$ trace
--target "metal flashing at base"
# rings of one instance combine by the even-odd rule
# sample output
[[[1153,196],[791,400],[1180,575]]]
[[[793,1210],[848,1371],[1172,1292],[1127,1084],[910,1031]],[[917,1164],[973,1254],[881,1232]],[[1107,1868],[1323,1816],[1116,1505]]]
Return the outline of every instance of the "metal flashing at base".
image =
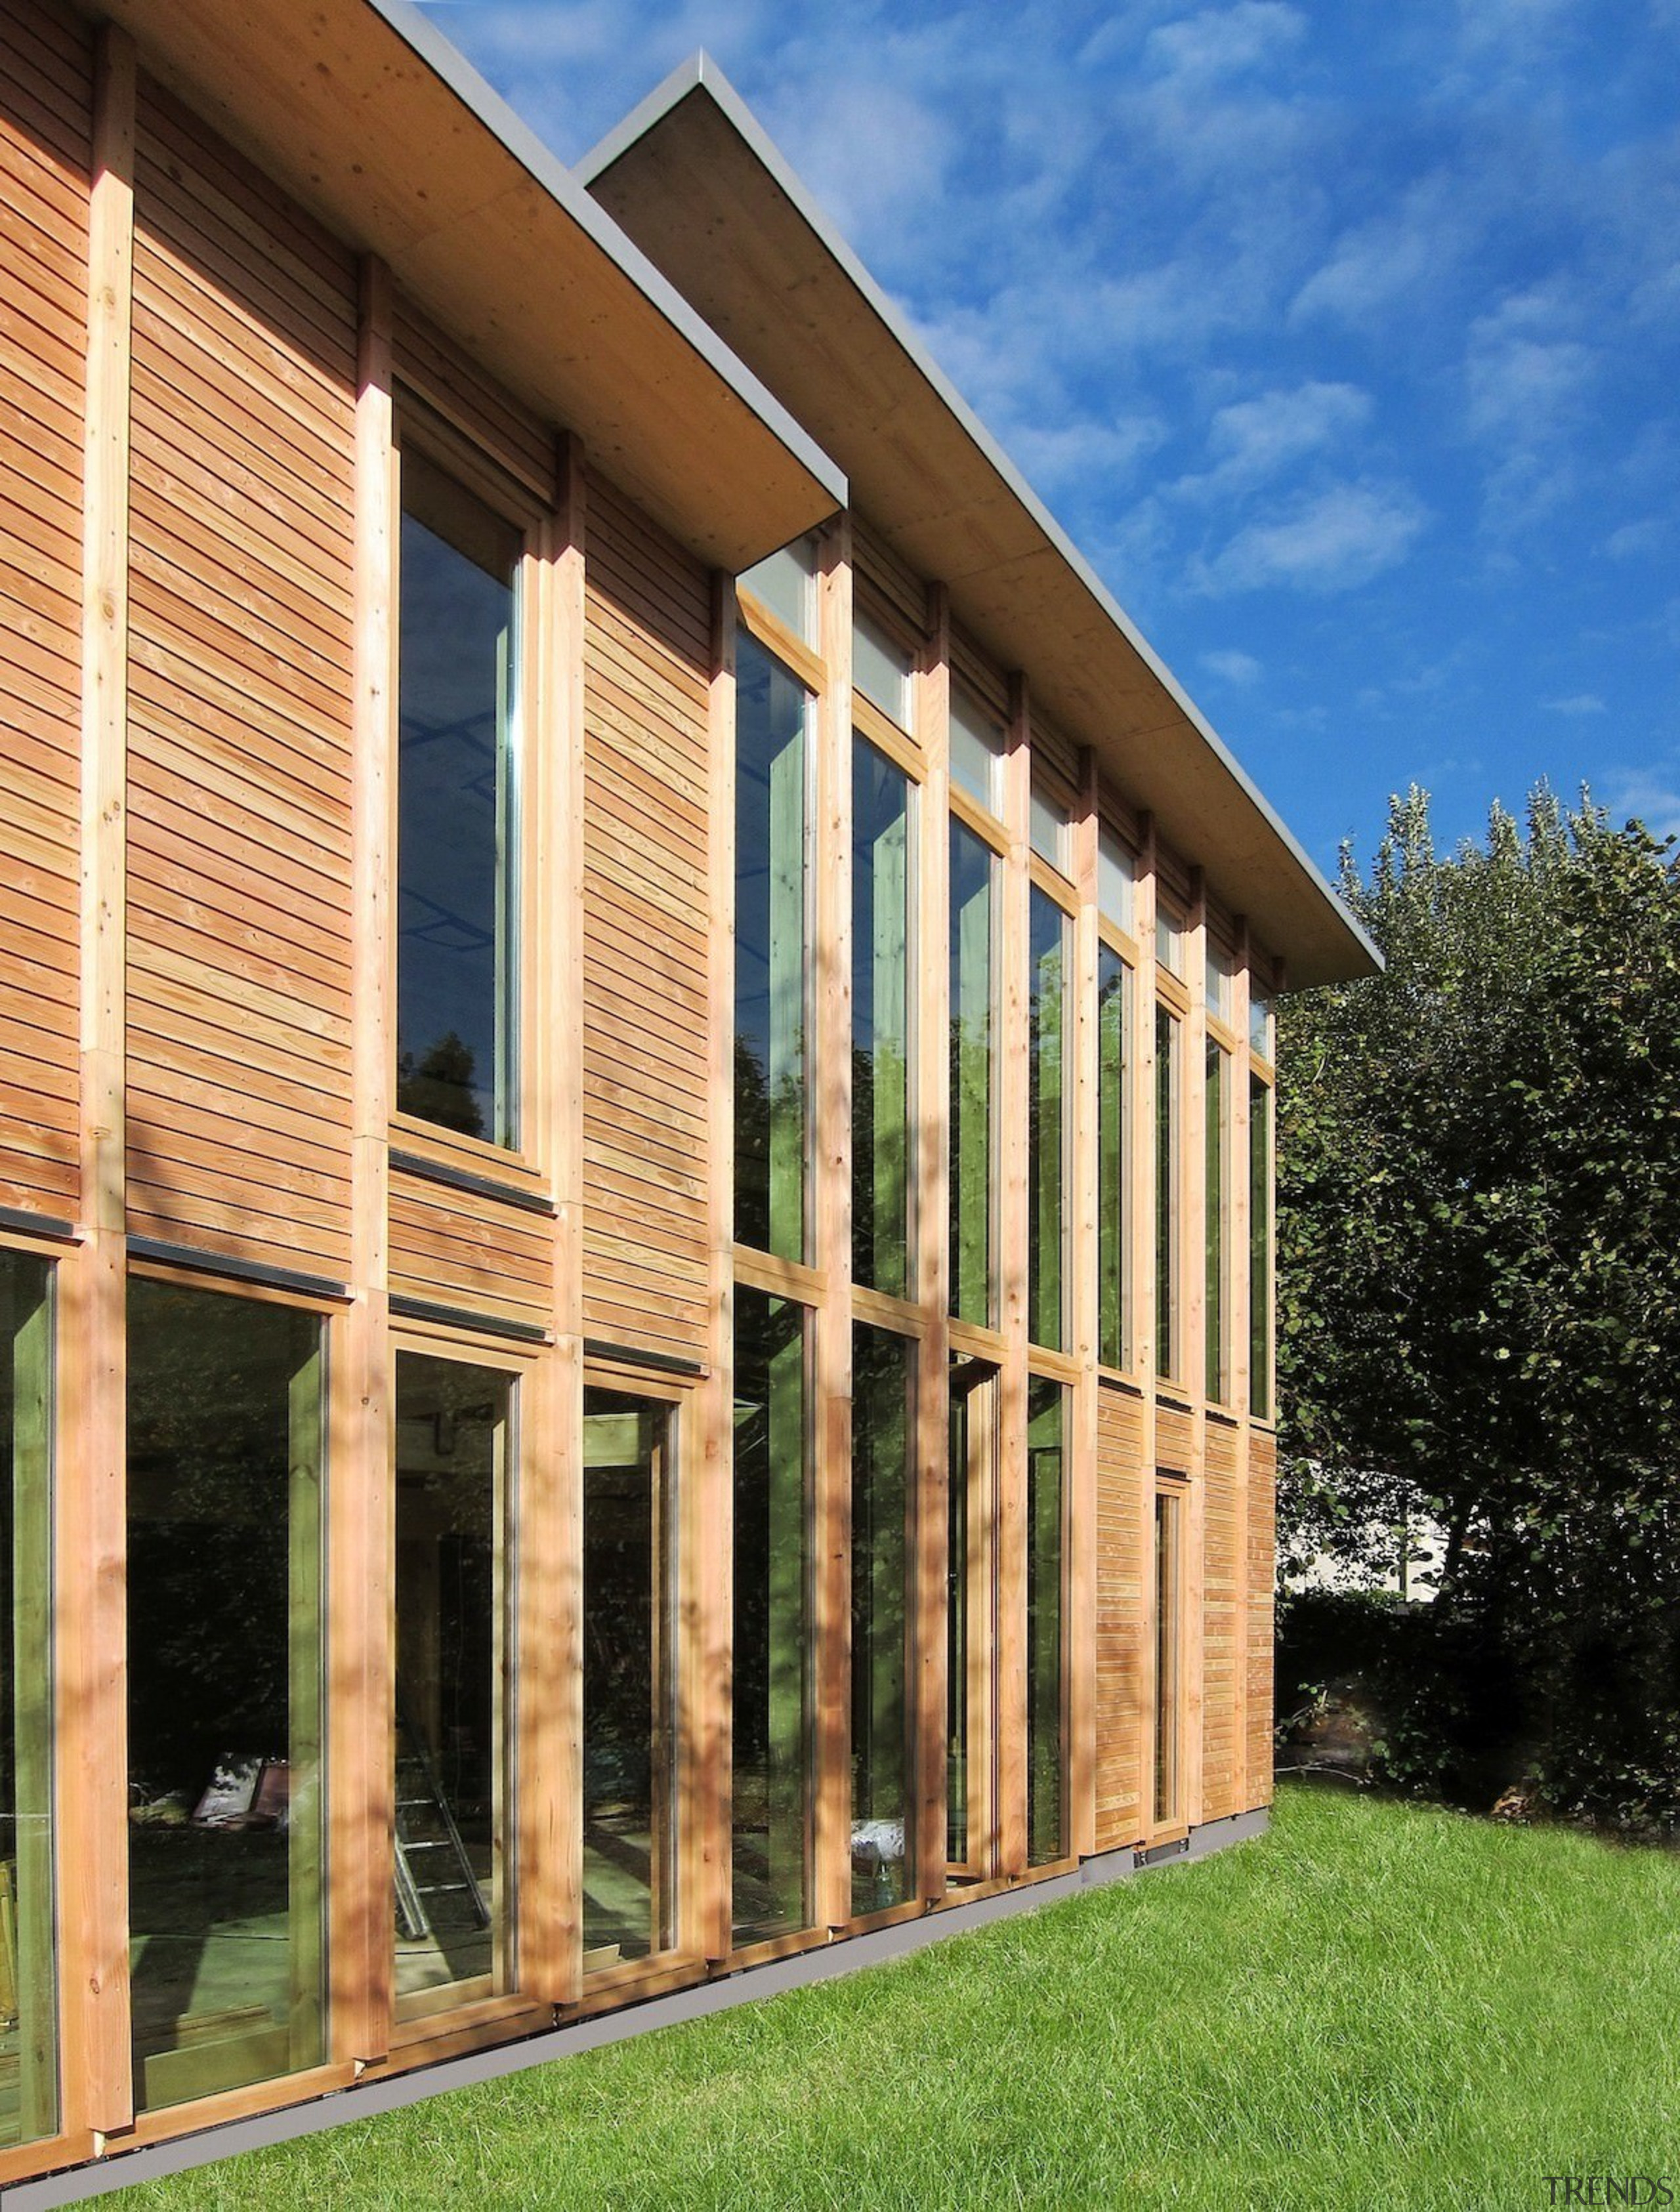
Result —
[[[1262,1808],[1202,1824],[1162,1856],[1124,1848],[1093,1856],[1064,1875],[1018,1885],[970,1904],[945,1906],[912,1919],[692,1984],[665,1996],[627,1999],[624,2006],[462,2057],[442,2061],[262,2115],[228,2123],[0,2189],[0,2212],[41,2212],[233,2156],[413,2105],[430,2096],[503,2076],[657,2029],[695,2020],[908,1955],[934,1942],[1111,1884],[1156,1865],[1194,1861],[1265,1832],[1270,1814]]]

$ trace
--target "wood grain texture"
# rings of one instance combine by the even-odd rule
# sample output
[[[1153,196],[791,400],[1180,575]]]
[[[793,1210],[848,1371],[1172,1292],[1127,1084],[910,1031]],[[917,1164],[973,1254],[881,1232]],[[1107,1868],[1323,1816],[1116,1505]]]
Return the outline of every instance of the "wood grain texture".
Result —
[[[1146,1578],[1149,1559],[1145,1531],[1153,1532],[1153,1475],[1144,1456],[1144,1419],[1141,1399],[1116,1385],[1099,1389],[1094,1549],[1097,1582],[1095,1635],[1095,1849],[1105,1851],[1141,1841],[1150,1825],[1144,1784],[1147,1730],[1146,1704],[1150,1670],[1146,1640]]]

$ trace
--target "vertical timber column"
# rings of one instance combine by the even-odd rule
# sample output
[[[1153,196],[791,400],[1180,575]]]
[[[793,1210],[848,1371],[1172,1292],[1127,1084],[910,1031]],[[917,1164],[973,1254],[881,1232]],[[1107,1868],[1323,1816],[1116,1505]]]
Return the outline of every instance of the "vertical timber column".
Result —
[[[391,273],[382,262],[363,261],[356,417],[352,960],[356,1013],[352,1040],[352,1305],[334,1328],[339,1355],[328,1364],[327,1582],[331,2055],[338,2061],[374,2062],[388,2050],[392,2001],[392,1473],[393,1424],[388,1304],[388,1137],[394,1071],[397,464],[393,449]]]
[[[916,1779],[916,1877],[920,1898],[937,1902],[947,1892],[948,1803],[947,1609],[950,1456],[948,1427],[949,1309],[949,763],[950,625],[948,591],[937,584],[929,588],[926,642],[916,692],[916,729],[924,750],[924,778],[919,810],[919,894],[914,948],[915,996],[912,1030],[916,1091],[912,1121],[915,1261],[912,1292],[924,1320],[916,1370],[915,1478],[914,1758]]]
[[[1231,1019],[1236,1047],[1233,1060],[1229,1182],[1229,1247],[1227,1258],[1231,1340],[1230,1401],[1237,1414],[1234,1512],[1236,1538],[1233,1597],[1234,1770],[1233,1810],[1247,1810],[1255,1801],[1248,1771],[1248,1694],[1249,1530],[1251,1413],[1251,1407],[1250,1164],[1251,1125],[1250,937],[1245,917],[1237,920]]]
[[[1069,987],[1071,1052],[1070,1158],[1067,1176],[1069,1343],[1079,1365],[1070,1398],[1064,1558],[1067,1578],[1068,1848],[1074,1856],[1089,1856],[1096,1848],[1096,1681],[1099,1388],[1096,1371],[1098,1326],[1099,1161],[1097,973],[1098,783],[1093,756],[1083,753],[1080,791],[1073,835],[1073,874],[1079,896]]]
[[[731,1841],[733,1528],[733,1281],[736,620],[733,579],[718,571],[713,581],[714,661],[709,687],[708,811],[709,932],[709,1370],[696,1399],[696,1433],[679,1443],[678,1517],[679,1821],[678,1838],[678,1935],[684,1953],[715,1962],[727,1958],[732,1939]]]
[[[851,1279],[852,798],[851,757],[852,550],[849,517],[842,514],[825,532],[819,587],[819,646],[826,676],[818,709],[813,964],[815,1050],[809,1059],[813,1114],[811,1253],[825,1288],[815,1321],[816,1442],[814,1531],[815,1922],[835,1926],[851,1917],[850,1594],[852,1408]]]
[[[61,1266],[59,1537],[57,1548],[59,1899],[65,2128],[108,2135],[131,2125],[127,1910],[125,1635],[125,887],[130,422],[137,66],[133,42],[124,31],[106,26],[95,45],[84,439],[82,641],[80,1158],[84,1242]]]
[[[999,1031],[999,1175],[997,1218],[998,1315],[1003,1341],[999,1398],[996,1714],[998,1874],[1010,1879],[1025,1875],[1027,1864],[1026,1799],[1027,1672],[1026,1512],[1029,1183],[1028,835],[1031,792],[1030,702],[1026,678],[1018,672],[1011,678],[1010,711],[1003,775],[1003,817],[1009,840],[1001,876]]]
[[[1184,1286],[1183,1380],[1192,1411],[1191,1482],[1184,1515],[1182,1799],[1185,1820],[1194,1827],[1202,1818],[1205,1707],[1204,1686],[1207,1504],[1206,1267],[1208,1193],[1207,1174],[1207,904],[1204,877],[1199,866],[1192,872],[1191,905],[1186,937],[1190,1013],[1185,1022],[1183,1060],[1183,1237],[1180,1277]]]
[[[1155,1482],[1159,1351],[1156,1276],[1156,915],[1158,894],[1156,837],[1152,816],[1141,816],[1135,912],[1138,951],[1133,1060],[1137,1071],[1133,1087],[1135,1137],[1133,1147],[1131,1218],[1135,1340],[1141,1388],[1140,1465],[1135,1473],[1135,1508],[1139,1516],[1140,1602],[1140,1826],[1145,1837],[1155,1827],[1156,1713],[1158,1709]]]
[[[519,1488],[520,1689],[518,1716],[520,1837],[519,1982],[523,1993],[563,2004],[580,1996],[582,1968],[582,1589],[583,1162],[582,1153],[583,942],[587,481],[581,442],[569,434],[557,442],[556,510],[538,530],[533,711],[522,732],[534,827],[525,900],[533,1015],[526,1056],[533,1140],[556,1207],[552,1248],[552,1352],[535,1364],[526,1386],[533,1400]]]

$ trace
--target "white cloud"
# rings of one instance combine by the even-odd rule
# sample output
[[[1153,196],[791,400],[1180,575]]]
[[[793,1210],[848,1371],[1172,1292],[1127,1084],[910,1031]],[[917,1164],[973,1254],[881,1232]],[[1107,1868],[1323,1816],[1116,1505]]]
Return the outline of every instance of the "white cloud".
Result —
[[[1340,441],[1367,422],[1373,409],[1369,394],[1349,384],[1312,381],[1290,390],[1276,390],[1222,407],[1213,416],[1207,443],[1215,464],[1209,471],[1182,478],[1173,489],[1189,496],[1207,497],[1240,493],[1265,482],[1291,465]]]
[[[1236,688],[1246,688],[1257,682],[1263,672],[1262,664],[1254,657],[1239,649],[1220,649],[1203,653],[1200,657],[1202,665],[1217,678]]]
[[[1295,45],[1306,33],[1306,20],[1299,9],[1276,0],[1239,0],[1239,4],[1227,9],[1209,9],[1156,28],[1147,37],[1144,60],[1175,76],[1207,79],[1232,75],[1253,68],[1284,46]]]
[[[1578,718],[1604,715],[1608,710],[1604,702],[1597,694],[1582,693],[1543,700],[1540,703],[1543,710],[1571,718]]]
[[[1406,488],[1355,482],[1335,484],[1307,498],[1283,520],[1253,524],[1241,530],[1214,560],[1195,563],[1193,579],[1203,591],[1217,593],[1280,586],[1323,594],[1359,587],[1403,561],[1430,518],[1420,501]]]
[[[1640,819],[1657,837],[1680,837],[1680,764],[1671,761],[1647,769],[1621,771],[1610,783],[1606,806],[1613,819]]]
[[[1166,426],[1157,416],[1140,415],[1106,423],[1074,421],[1060,426],[1020,427],[1012,432],[1009,452],[1031,482],[1043,487],[1111,488],[1134,473],[1140,461],[1158,449],[1166,436]]]
[[[1598,549],[1604,556],[1613,560],[1635,559],[1659,550],[1668,536],[1670,526],[1665,518],[1652,516],[1622,525],[1610,533]]]
[[[1358,329],[1412,294],[1437,302],[1444,275],[1462,255],[1477,225],[1461,175],[1440,173],[1421,179],[1406,191],[1398,207],[1342,232],[1329,257],[1299,290],[1289,310],[1292,323],[1323,315]]]

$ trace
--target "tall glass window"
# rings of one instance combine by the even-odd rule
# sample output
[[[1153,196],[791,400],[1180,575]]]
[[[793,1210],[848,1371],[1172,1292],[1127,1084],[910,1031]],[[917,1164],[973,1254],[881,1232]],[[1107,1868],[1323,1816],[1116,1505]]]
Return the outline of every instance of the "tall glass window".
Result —
[[[152,2109],[313,2066],[323,2060],[322,1738],[323,1325],[316,1316],[277,1304],[136,1279],[128,1300],[128,1514],[129,1854],[133,2051],[137,2103]]]
[[[1269,1419],[1272,1413],[1272,1303],[1273,1292],[1272,1209],[1272,1093],[1270,1086],[1257,1078],[1250,1079],[1250,1411],[1257,1419]]]
[[[1129,1099],[1131,976],[1124,960],[1104,944],[1098,955],[1099,1358],[1111,1367],[1125,1368],[1129,1358],[1129,1267],[1127,1183],[1129,1153]]]
[[[900,1297],[910,1294],[910,956],[915,890],[912,784],[908,777],[861,737],[854,736],[853,963],[853,1273],[855,1282]]]
[[[583,1395],[583,1943],[586,1970],[601,1969],[669,1948],[675,1942],[671,1738],[672,1626],[673,1410],[659,1401],[591,1387]]]
[[[1163,1006],[1156,1006],[1154,1133],[1155,1166],[1155,1304],[1157,1374],[1163,1379],[1176,1379],[1178,1373],[1178,1334],[1180,1212],[1180,1022]]]
[[[1068,1097],[1068,980],[1072,927],[1060,906],[1036,887],[1031,893],[1028,935],[1029,1100],[1029,1335],[1037,1343],[1059,1349],[1064,1344],[1064,1194]]]
[[[913,1344],[898,1335],[860,1325],[854,1332],[851,1584],[852,1905],[859,1917],[904,1902],[910,1894],[910,1819],[912,1790],[908,1694]]]
[[[950,825],[949,1050],[950,1054],[950,1300],[953,1314],[966,1321],[989,1325],[993,1317],[991,1246],[995,1011],[993,944],[995,858],[988,846],[953,818]]]
[[[997,1614],[996,1478],[998,1370],[988,1364],[953,1354],[949,1369],[947,1632],[947,1863],[953,1878],[984,1879],[994,1870],[996,1796],[996,1750],[993,1693]]]
[[[1028,1384],[1027,1545],[1027,1834],[1029,1863],[1041,1864],[1060,1859],[1066,1853],[1064,1688],[1064,1455],[1065,1389],[1056,1382],[1032,1377]]]
[[[43,1260],[18,1251],[0,1249],[0,1923],[5,1986],[0,2003],[0,2145],[14,2145],[53,2134],[58,2125],[58,2045],[55,1997],[53,1859],[52,1823],[52,1508],[53,1356],[51,1267]]]
[[[522,543],[517,530],[414,450],[403,453],[399,626],[398,1108],[407,1114],[502,1146],[517,1142],[516,930],[518,804],[516,770],[518,572]]]
[[[736,1291],[733,1477],[733,1915],[736,1942],[749,1944],[809,1926],[810,1553],[804,1309],[744,1287]]]
[[[743,632],[737,657],[735,1027],[735,1236],[739,1242],[795,1261],[804,1258],[807,1128],[807,782],[809,693],[784,666]]]
[[[396,1360],[395,1568],[396,1697],[394,1719],[396,1983],[399,2014],[406,2017],[502,1993],[514,1987],[510,1750],[513,1736],[511,1498],[515,1383],[506,1373],[460,1361],[404,1352]]]
[[[1231,1059],[1229,1054],[1209,1037],[1206,1044],[1205,1085],[1204,1263],[1205,1388],[1208,1399],[1223,1404],[1229,1395],[1229,1237],[1231,1090]]]

